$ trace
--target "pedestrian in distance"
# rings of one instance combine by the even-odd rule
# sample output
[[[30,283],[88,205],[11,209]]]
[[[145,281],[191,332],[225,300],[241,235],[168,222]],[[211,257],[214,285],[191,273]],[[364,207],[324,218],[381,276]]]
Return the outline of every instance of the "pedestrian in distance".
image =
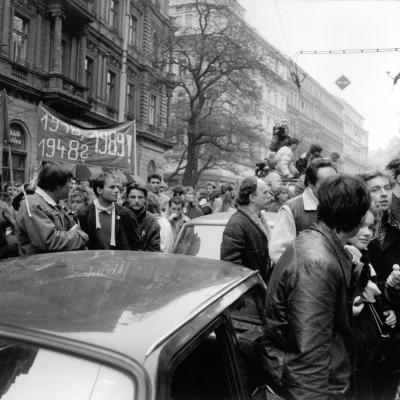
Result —
[[[113,175],[107,172],[103,172],[93,180],[93,188],[96,198],[93,203],[86,210],[82,210],[77,214],[82,228],[89,235],[88,249],[133,250],[140,250],[140,239],[138,231],[138,225],[134,216],[130,210],[117,204],[119,192],[119,188]]]
[[[148,191],[154,193],[158,198],[160,203],[161,211],[164,213],[166,213],[168,206],[169,199],[170,199],[168,195],[162,191],[161,187],[162,185],[162,179],[160,175],[156,173],[149,175],[147,179],[148,185]]]
[[[150,251],[155,252],[160,251],[160,227],[155,216],[148,211],[146,203],[148,192],[145,186],[137,183],[127,185],[126,192],[126,197],[128,202],[128,206],[135,216],[138,226],[138,231],[140,236],[141,244],[140,249],[143,251]]]
[[[319,187],[318,221],[302,233],[286,248],[277,265],[273,268],[267,291],[265,306],[266,326],[262,343],[262,355],[266,376],[266,380],[273,390],[286,399],[307,400],[322,400],[345,399],[350,389],[352,366],[352,357],[353,319],[351,306],[354,296],[352,281],[352,260],[343,247],[359,230],[365,215],[370,206],[370,196],[363,182],[354,176],[346,175],[334,175],[324,180]]]
[[[22,203],[17,215],[17,219],[19,250],[21,255],[27,255],[41,253],[77,250],[85,248],[88,241],[88,236],[80,227],[76,219],[71,217],[62,205],[62,201],[68,198],[69,191],[68,172],[63,166],[49,162],[47,162],[42,168],[39,173],[37,186],[34,194],[28,195]]]

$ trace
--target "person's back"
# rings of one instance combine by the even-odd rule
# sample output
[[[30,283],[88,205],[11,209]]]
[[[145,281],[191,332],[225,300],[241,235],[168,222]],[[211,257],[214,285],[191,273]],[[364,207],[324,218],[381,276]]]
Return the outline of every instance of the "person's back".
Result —
[[[327,399],[327,393],[340,392],[349,387],[351,372],[350,356],[345,349],[351,344],[352,326],[352,317],[348,305],[351,300],[348,290],[348,286],[351,262],[346,257],[340,246],[324,224],[319,223],[301,233],[285,251],[274,269],[268,284],[267,296],[265,301],[266,329],[263,341],[263,362],[274,384],[287,390],[293,398],[306,400],[315,399]],[[335,332],[335,340],[328,352],[336,355],[330,359],[326,349],[331,339],[332,332]],[[307,354],[320,351],[321,356],[316,355],[315,362],[307,361]],[[282,368],[281,381],[270,373],[278,368]],[[296,366],[299,361],[304,364],[300,369]],[[343,274],[343,270],[347,271],[348,275]]]
[[[350,385],[352,349],[352,304],[355,292],[352,277],[352,260],[343,247],[357,232],[370,205],[370,197],[367,189],[360,179],[349,175],[334,175],[323,181],[319,189],[318,222],[303,232],[288,246],[273,269],[267,290],[265,309],[266,326],[262,343],[262,354],[265,371],[270,383],[286,398],[302,400],[315,400],[344,399],[349,391]]]

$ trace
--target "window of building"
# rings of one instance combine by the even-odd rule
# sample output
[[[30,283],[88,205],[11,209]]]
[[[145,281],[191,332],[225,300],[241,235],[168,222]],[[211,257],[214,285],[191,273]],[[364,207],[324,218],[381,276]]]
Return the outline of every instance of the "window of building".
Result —
[[[68,76],[69,74],[69,68],[70,54],[69,47],[66,40],[62,40],[61,45],[62,57],[62,72],[64,76]]]
[[[28,22],[27,20],[17,15],[14,15],[13,20],[12,43],[12,53],[13,61],[19,63],[25,63],[26,61],[27,40]]]
[[[13,172],[13,179],[16,184],[21,184],[25,182],[26,157],[27,157],[26,146],[26,136],[24,128],[18,123],[11,123],[10,126],[11,157],[12,162],[11,164]],[[2,176],[5,183],[11,181],[10,165],[9,156],[8,146],[4,147],[3,155]]]
[[[116,75],[113,71],[108,71],[107,74],[107,78],[106,97],[106,101],[110,106],[114,106],[115,104],[115,98],[116,92],[115,94],[116,88]]]
[[[118,1],[116,0],[110,0],[109,7],[109,26],[113,28],[117,28],[118,26]]]
[[[129,19],[129,28],[128,41],[129,45],[136,45],[137,35],[137,18],[133,15],[131,15]]]
[[[126,110],[128,117],[134,117],[135,111],[135,87],[134,83],[128,83],[127,87],[126,100]]]
[[[92,94],[93,84],[93,59],[89,58],[91,57],[86,57],[85,60],[85,69],[86,85],[89,89],[89,93]]]
[[[152,94],[150,95],[149,104],[149,114],[148,112],[149,118],[149,124],[152,125],[156,125],[156,96]]]

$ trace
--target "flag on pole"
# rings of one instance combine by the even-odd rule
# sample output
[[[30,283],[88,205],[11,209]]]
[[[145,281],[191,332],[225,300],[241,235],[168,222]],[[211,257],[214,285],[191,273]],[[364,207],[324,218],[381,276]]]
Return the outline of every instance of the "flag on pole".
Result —
[[[0,95],[0,138],[3,138],[3,144],[9,144],[10,142],[9,120],[8,119],[7,98],[7,94],[6,89],[3,89]]]

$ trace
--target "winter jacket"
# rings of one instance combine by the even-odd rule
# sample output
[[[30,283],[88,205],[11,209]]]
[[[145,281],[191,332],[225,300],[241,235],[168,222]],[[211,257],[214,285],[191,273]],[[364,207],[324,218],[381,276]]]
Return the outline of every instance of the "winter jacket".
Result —
[[[138,226],[135,218],[131,211],[115,203],[116,220],[115,223],[115,235],[116,243],[115,250],[140,250],[141,243],[138,231]],[[82,230],[89,235],[88,249],[105,249],[104,243],[99,242],[96,233],[96,214],[95,207],[92,203],[89,207],[79,212],[78,216]]]
[[[71,230],[77,223],[71,217],[61,204],[51,204],[47,201],[38,193],[31,194],[33,195],[28,195],[26,201],[23,201],[17,215],[17,222],[19,246],[20,255],[27,255],[41,253],[76,250],[83,249],[87,243],[88,237],[82,230],[77,227]],[[28,210],[27,202],[29,206]]]
[[[265,281],[267,281],[267,275],[270,265],[270,260],[268,250],[268,237],[269,235],[267,223],[255,218],[242,207],[239,207],[238,211],[231,216],[224,230],[220,251],[220,256],[221,260],[228,261],[247,267],[254,270],[258,270]]]
[[[135,216],[138,224],[138,230],[140,238],[141,244],[140,249],[143,251],[151,251],[155,252],[160,251],[160,227],[157,220],[153,214],[146,210],[146,207],[144,207],[138,212],[132,209],[130,209]]]
[[[262,355],[264,366],[268,376],[276,386],[281,388],[285,399],[326,400],[332,396],[340,396],[348,391],[350,383],[353,328],[352,305],[354,294],[351,289],[352,267],[350,256],[346,253],[337,235],[322,222],[318,222],[309,229],[303,231],[285,251],[272,272],[267,291],[265,307],[266,326],[262,343]]]
[[[292,150],[287,146],[282,146],[278,151],[275,156],[277,161],[277,170],[281,173],[283,177],[288,178],[292,178],[298,174],[298,172],[295,166],[294,160],[294,156]]]

